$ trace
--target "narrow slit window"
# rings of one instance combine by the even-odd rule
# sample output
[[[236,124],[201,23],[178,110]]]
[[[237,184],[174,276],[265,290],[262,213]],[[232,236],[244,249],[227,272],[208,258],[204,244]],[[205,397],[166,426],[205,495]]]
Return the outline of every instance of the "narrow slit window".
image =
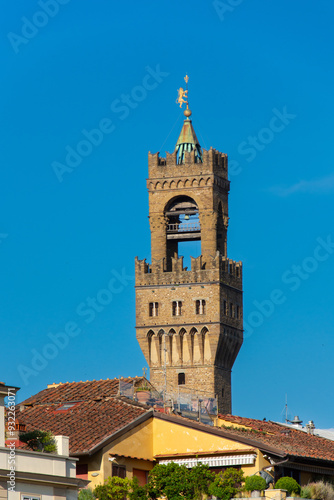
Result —
[[[230,303],[230,316],[232,319],[233,315],[233,311],[234,307],[233,309],[233,305],[234,304]]]

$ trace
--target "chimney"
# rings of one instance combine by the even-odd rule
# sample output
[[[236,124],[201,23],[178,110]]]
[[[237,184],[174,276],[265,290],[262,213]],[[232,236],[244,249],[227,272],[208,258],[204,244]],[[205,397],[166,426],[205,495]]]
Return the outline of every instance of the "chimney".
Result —
[[[294,427],[301,428],[302,420],[300,420],[299,416],[295,416],[293,420],[291,421],[289,421]]]
[[[58,455],[69,456],[69,437],[61,435],[57,435],[56,437],[55,435],[55,439],[57,447],[57,451]]]
[[[313,421],[311,419],[306,426],[305,425],[308,434],[314,435],[315,425]]]

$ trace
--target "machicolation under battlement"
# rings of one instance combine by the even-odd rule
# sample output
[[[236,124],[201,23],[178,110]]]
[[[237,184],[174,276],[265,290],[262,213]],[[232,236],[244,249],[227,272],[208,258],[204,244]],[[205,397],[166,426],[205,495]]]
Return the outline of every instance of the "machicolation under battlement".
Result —
[[[183,257],[172,258],[172,271],[165,271],[165,259],[154,261],[150,266],[146,261],[146,259],[140,260],[136,257],[135,264],[136,286],[177,285],[182,284],[220,282],[232,287],[242,290],[242,263],[234,261],[222,256],[218,251],[208,267],[202,263],[202,256],[195,258],[191,257],[191,269],[183,268]]]

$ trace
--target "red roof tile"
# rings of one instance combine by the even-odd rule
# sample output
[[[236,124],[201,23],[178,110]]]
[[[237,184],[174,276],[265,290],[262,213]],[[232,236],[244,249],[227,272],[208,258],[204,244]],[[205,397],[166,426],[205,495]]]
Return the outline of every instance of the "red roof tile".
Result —
[[[309,434],[300,430],[285,426],[278,423],[253,419],[230,415],[220,415],[220,418],[230,423],[223,427],[224,431],[257,441],[261,444],[270,445],[280,450],[287,455],[298,457],[311,458],[319,460],[334,461],[334,441],[315,435]],[[248,430],[242,429],[232,428],[234,424],[248,427]]]
[[[106,380],[66,383],[46,389],[24,401],[20,405],[22,411],[17,413],[20,423],[26,424],[27,432],[36,429],[50,431],[55,435],[65,435],[70,437],[70,454],[75,455],[89,452],[102,441],[148,412],[150,409],[144,405],[134,404],[130,400],[126,401],[117,399],[119,380]],[[63,409],[65,403],[77,403],[67,409]],[[130,379],[122,379],[126,382],[138,381],[142,379]]]

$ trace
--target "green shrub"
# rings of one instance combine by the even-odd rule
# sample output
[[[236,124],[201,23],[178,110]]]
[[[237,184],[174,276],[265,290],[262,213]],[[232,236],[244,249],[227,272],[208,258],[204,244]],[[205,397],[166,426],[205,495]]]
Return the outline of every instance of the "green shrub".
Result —
[[[241,490],[241,484],[244,480],[243,471],[233,468],[228,468],[222,473],[217,474],[214,480],[209,487],[209,494],[217,497],[223,500],[229,500],[237,495]]]
[[[244,488],[245,491],[263,490],[266,489],[267,484],[266,483],[265,479],[259,476],[254,475],[246,477]]]
[[[280,489],[287,490],[290,496],[294,493],[294,494],[299,495],[301,490],[300,486],[297,482],[297,481],[290,477],[282,477],[276,482],[275,487],[276,489]]]
[[[95,497],[93,492],[91,488],[87,488],[85,489],[81,489],[78,494],[78,500],[95,500]]]
[[[148,496],[147,485],[143,486],[139,486],[139,482],[137,477],[133,477],[131,486],[131,490],[129,494],[129,499],[132,500],[147,500]]]
[[[301,498],[309,499],[313,498],[311,496],[311,489],[309,485],[307,485],[301,488],[301,492],[300,494]]]
[[[95,497],[99,500],[122,500],[129,495],[130,488],[132,483],[128,478],[122,478],[115,476],[113,477],[108,477],[108,479],[104,481],[104,484],[96,486],[93,492]]]

